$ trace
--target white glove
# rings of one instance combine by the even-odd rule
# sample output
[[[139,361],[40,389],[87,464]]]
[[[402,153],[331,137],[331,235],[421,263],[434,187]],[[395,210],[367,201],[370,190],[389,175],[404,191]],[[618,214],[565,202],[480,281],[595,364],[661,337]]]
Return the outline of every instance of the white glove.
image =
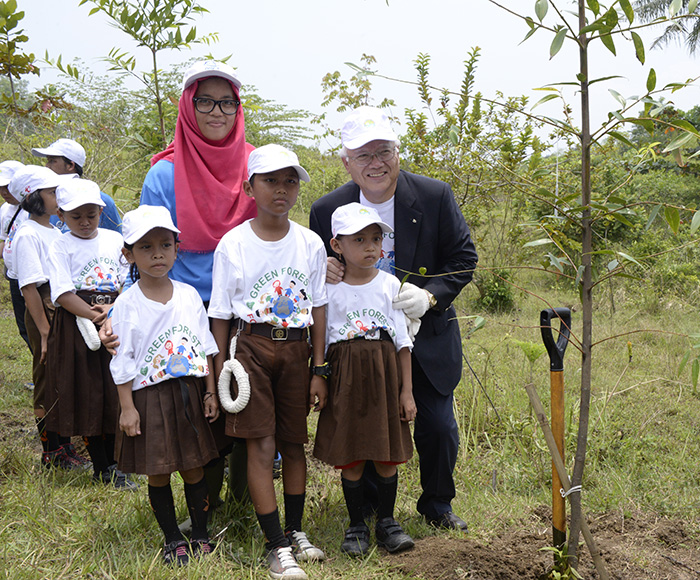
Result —
[[[405,315],[407,328],[409,337],[413,343],[415,339],[420,329],[421,325],[421,319],[412,319]]]
[[[420,319],[429,308],[429,299],[427,291],[409,283],[404,283],[399,293],[392,299],[392,308],[403,310],[406,316],[412,319]]]

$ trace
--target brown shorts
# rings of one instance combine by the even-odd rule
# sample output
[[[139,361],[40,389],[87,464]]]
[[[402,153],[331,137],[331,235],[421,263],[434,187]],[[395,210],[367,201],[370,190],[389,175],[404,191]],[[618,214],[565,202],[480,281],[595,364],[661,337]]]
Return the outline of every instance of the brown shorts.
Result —
[[[243,332],[238,337],[235,357],[250,376],[251,396],[246,408],[236,414],[226,413],[226,435],[248,439],[274,436],[286,442],[303,444],[308,442],[306,420],[309,410],[309,388],[310,384],[309,365],[310,350],[307,340],[276,341],[260,336]],[[235,380],[232,380],[232,395],[235,399],[236,391]]]

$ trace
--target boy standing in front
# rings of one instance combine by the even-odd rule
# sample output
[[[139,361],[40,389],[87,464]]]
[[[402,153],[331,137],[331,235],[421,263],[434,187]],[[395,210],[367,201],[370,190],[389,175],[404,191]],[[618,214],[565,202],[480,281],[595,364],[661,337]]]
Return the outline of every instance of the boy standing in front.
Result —
[[[325,354],[326,254],[320,236],[289,220],[288,215],[297,200],[301,180],[309,182],[308,173],[301,167],[295,154],[278,145],[268,145],[251,152],[248,163],[248,181],[244,182],[244,191],[255,200],[258,215],[234,228],[221,239],[214,254],[212,294],[208,312],[219,351],[213,362],[217,379],[230,352],[230,339],[236,338],[235,357],[249,377],[251,398],[243,411],[226,415],[226,435],[246,439],[248,455],[248,486],[258,520],[265,536],[271,578],[290,580],[305,580],[307,576],[296,561],[324,559],[323,552],[311,544],[301,529],[305,497],[306,469],[304,445],[307,441],[306,417],[310,407],[323,408],[327,396]],[[273,462],[277,448],[282,456],[286,524],[283,532],[280,522],[273,483]],[[313,375],[309,381],[309,333],[310,337]]]

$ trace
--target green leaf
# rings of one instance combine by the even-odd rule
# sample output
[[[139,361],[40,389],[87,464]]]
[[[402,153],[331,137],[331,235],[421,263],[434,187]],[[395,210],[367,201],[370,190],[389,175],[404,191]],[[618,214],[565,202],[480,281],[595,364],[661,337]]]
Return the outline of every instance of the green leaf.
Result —
[[[631,34],[633,42],[635,49],[636,56],[639,61],[642,65],[645,63],[645,50],[643,42],[640,36],[636,32],[632,31]]]
[[[595,83],[610,80],[612,79],[623,78],[621,75],[613,75],[611,76],[602,77],[589,81],[589,86]]]
[[[612,54],[616,56],[616,51],[612,37],[612,35],[608,33],[599,35],[599,37],[603,44]]]
[[[535,7],[535,13],[540,22],[542,22],[546,15],[548,10],[548,0],[536,0]]]
[[[698,5],[698,0],[690,0],[690,1],[687,8],[688,14],[691,14],[695,12]]]
[[[684,132],[680,135],[671,141],[663,151],[665,153],[673,152],[687,146],[692,143],[696,140],[696,136],[691,133]]]
[[[682,6],[682,0],[672,0],[672,1],[669,7],[669,12],[671,17],[673,17],[677,15],[680,10]]]
[[[587,0],[587,4],[589,8],[594,14],[596,16],[598,16],[600,12],[600,8],[598,0]]]
[[[667,222],[673,233],[677,235],[679,231],[680,221],[680,217],[678,209],[674,207],[666,206],[664,209],[664,215]]]
[[[626,101],[624,97],[619,93],[616,91],[612,89],[608,89],[611,95],[620,103],[623,108],[626,106]]]
[[[634,20],[634,11],[629,0],[620,0],[620,5],[629,23],[632,24]]]
[[[608,271],[611,272],[613,271],[620,265],[618,260],[616,259],[608,263],[607,266]]]
[[[549,258],[549,263],[553,266],[558,269],[560,273],[563,273],[563,267],[561,259],[560,259],[552,254],[551,253],[547,253],[547,257]]]
[[[580,265],[578,269],[577,270],[577,275],[575,279],[575,284],[577,287],[580,283],[585,269],[584,265]]]
[[[694,359],[692,364],[691,373],[693,388],[696,389],[698,384],[698,377],[700,373],[700,362],[697,358]]]
[[[700,228],[700,210],[699,210],[695,212],[691,224],[690,232],[692,236],[697,230],[699,226]]]
[[[657,79],[656,78],[655,68],[651,68],[646,82],[646,87],[648,92],[652,92],[655,88]]]
[[[542,238],[544,239],[535,240],[527,243],[523,245],[524,249],[526,247],[532,247],[544,245],[553,243],[551,239],[547,238]]]
[[[633,263],[641,267],[641,264],[633,257],[623,252],[618,251],[617,254],[618,255],[624,259]]]
[[[558,53],[562,46],[566,35],[566,28],[561,27],[557,32],[554,38],[550,47],[550,59],[554,57]]]
[[[618,212],[614,212],[610,214],[612,218],[620,222],[629,227],[632,227],[633,225],[630,221],[619,213]]]
[[[700,137],[700,132],[696,128],[696,127],[686,120],[681,119],[679,120],[675,120],[671,123],[675,126],[683,129],[688,132],[692,133]]]
[[[558,98],[560,96],[557,94],[548,94],[533,105],[531,109],[535,109],[538,106],[551,100]]]

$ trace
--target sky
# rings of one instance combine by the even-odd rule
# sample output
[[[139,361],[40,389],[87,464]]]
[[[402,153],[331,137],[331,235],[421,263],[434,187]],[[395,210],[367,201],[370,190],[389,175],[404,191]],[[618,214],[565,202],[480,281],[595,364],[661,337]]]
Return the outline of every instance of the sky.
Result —
[[[199,33],[219,33],[219,42],[211,46],[193,46],[192,50],[163,52],[159,58],[162,69],[185,59],[211,54],[218,58],[232,55],[228,63],[235,67],[243,84],[253,84],[261,97],[316,114],[323,113],[321,79],[326,73],[339,70],[345,79],[353,75],[346,62],[360,63],[362,53],[375,56],[379,73],[412,82],[416,77],[413,61],[420,52],[431,55],[431,84],[458,91],[469,51],[478,46],[481,52],[474,89],[493,99],[498,90],[507,96],[527,95],[532,105],[546,94],[534,90],[547,84],[575,80],[579,53],[566,43],[555,59],[548,60],[552,34],[541,30],[521,45],[528,28],[523,21],[485,0],[367,0],[258,0],[240,3],[234,0],[199,0],[210,12],[194,21]],[[30,40],[23,47],[42,58],[47,50],[52,59],[61,55],[64,64],[78,57],[96,71],[104,69],[101,60],[115,46],[137,55],[139,69],[149,68],[149,52],[138,48],[130,37],[110,26],[106,17],[99,13],[89,17],[90,3],[79,6],[78,0],[18,0],[19,9],[26,13],[21,24]],[[590,56],[590,74],[592,78],[616,75],[624,77],[592,86],[593,127],[598,126],[607,117],[607,111],[619,106],[607,89],[613,89],[625,97],[642,93],[650,66],[655,68],[659,86],[700,75],[700,60],[689,56],[681,45],[651,51],[648,46],[656,34],[651,31],[642,34],[647,42],[647,66],[637,62],[631,42],[619,42],[617,59],[597,42]],[[375,79],[376,104],[385,96],[397,101],[393,115],[421,105],[414,86]],[[683,110],[700,103],[700,89],[694,86],[667,97]],[[534,0],[502,0],[501,4],[534,17]],[[554,100],[533,110],[537,113],[560,117],[561,106]],[[57,81],[55,72],[44,68],[38,84]],[[567,100],[576,108],[579,96],[567,88]],[[343,115],[329,111],[331,124],[341,125]]]

